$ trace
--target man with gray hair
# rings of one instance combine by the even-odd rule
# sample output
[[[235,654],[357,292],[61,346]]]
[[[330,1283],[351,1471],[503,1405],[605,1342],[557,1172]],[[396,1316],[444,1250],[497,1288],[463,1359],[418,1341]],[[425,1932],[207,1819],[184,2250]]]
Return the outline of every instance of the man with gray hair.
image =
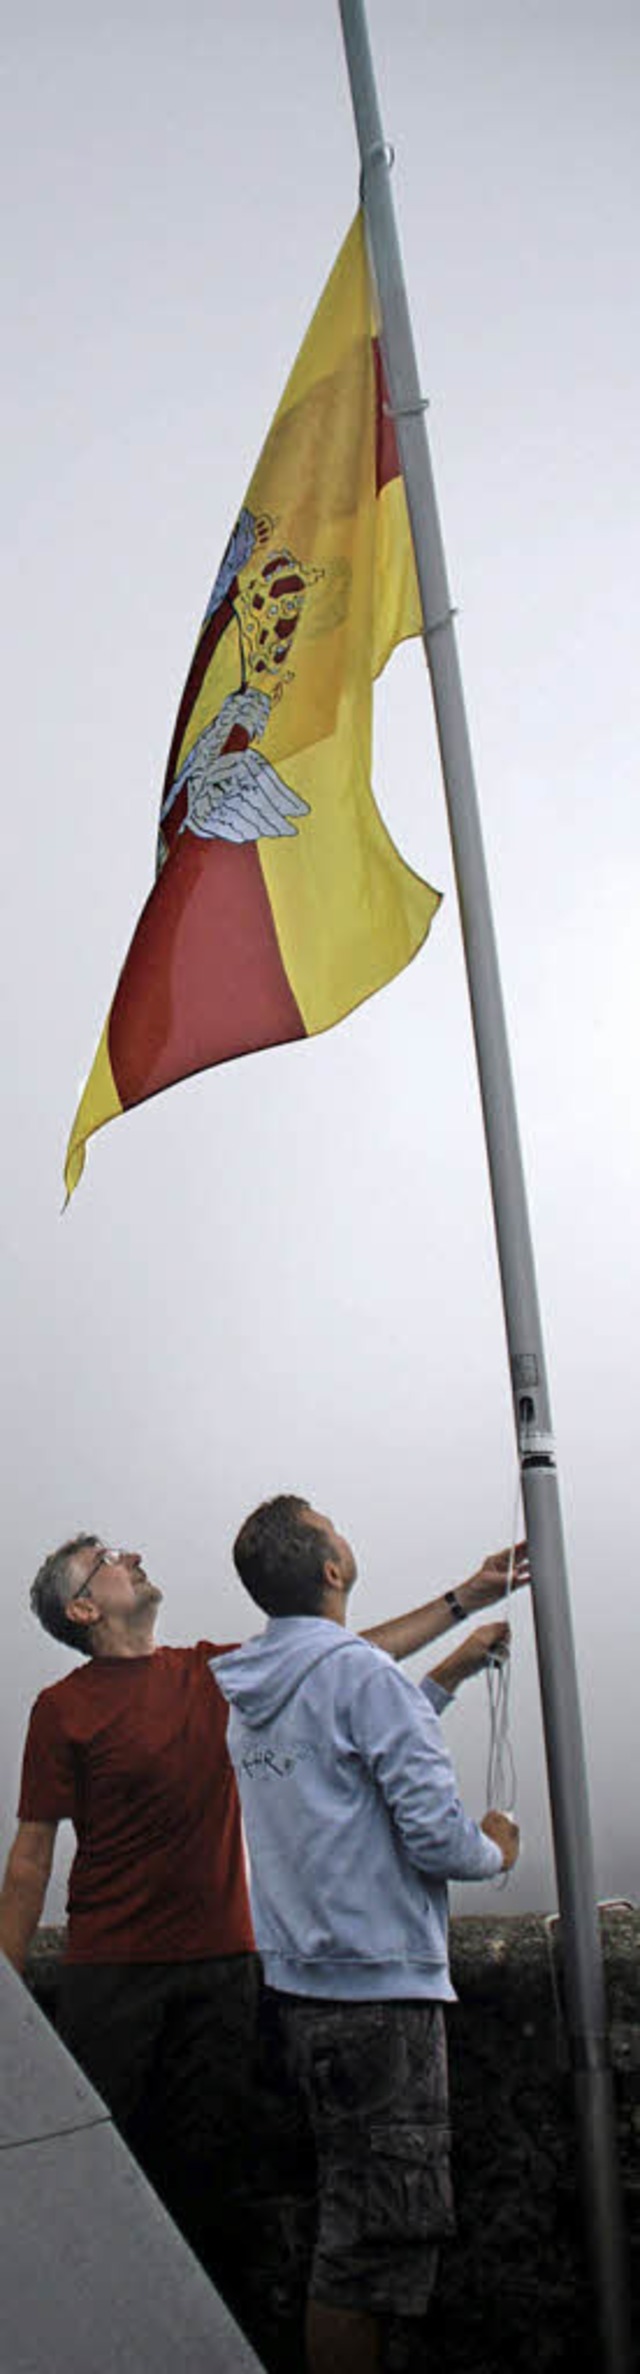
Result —
[[[0,1901],[0,1946],[19,1969],[41,1914],[60,1820],[71,1819],[78,1842],[69,1885],[67,1944],[60,1980],[58,2023],[61,2035],[111,2109],[115,2120],[188,2238],[233,2304],[246,2241],[240,2202],[251,2145],[251,2070],[259,1978],[245,1880],[239,1807],[225,1742],[226,1710],[210,1669],[211,1639],[189,1648],[155,1647],[154,1630],[162,1595],[136,1552],[107,1548],[94,1534],[82,1533],[45,1560],[31,1589],[31,1605],[50,1635],[83,1655],[87,1662],[41,1693],[32,1712],[24,1755],[18,1829]]]

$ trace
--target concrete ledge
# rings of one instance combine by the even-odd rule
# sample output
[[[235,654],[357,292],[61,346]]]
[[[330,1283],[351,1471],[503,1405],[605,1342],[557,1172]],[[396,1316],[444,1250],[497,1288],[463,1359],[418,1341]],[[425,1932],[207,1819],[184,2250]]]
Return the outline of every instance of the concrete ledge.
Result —
[[[179,2364],[196,2374],[260,2374],[258,2360],[116,2132],[104,2106],[4,1958],[0,1956],[0,2363],[4,2374],[88,2374],[112,2374],[116,2366],[131,2374],[174,2374]]]

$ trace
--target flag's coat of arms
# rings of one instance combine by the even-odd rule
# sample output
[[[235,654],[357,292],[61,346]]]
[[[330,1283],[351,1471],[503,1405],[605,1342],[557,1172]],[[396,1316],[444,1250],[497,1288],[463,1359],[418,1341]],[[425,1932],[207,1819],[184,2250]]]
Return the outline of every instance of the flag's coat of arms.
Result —
[[[325,1030],[408,963],[426,936],[439,897],[403,863],[382,822],[370,789],[372,683],[398,640],[421,631],[419,597],[393,424],[387,412],[362,223],[359,215],[345,241],[291,375],[214,584],[176,720],[161,803],[156,881],[137,925],[70,1138],[65,1179],[71,1194],[83,1168],[85,1140],[107,1120],[188,1075],[228,1058]]]
[[[161,808],[158,861],[163,864],[178,832],[189,830],[202,839],[224,839],[236,842],[295,833],[291,817],[307,813],[307,803],[286,787],[263,754],[250,747],[264,736],[274,704],[293,675],[287,665],[304,605],[306,587],[323,573],[316,569],[305,570],[288,550],[268,549],[262,564],[243,582],[246,566],[252,563],[259,538],[266,539],[274,522],[256,521],[245,506],[234,529],[206,612],[204,630],[208,666],[220,638],[231,631],[230,607],[238,629],[241,686],[226,695],[212,723],[201,730],[173,777],[170,768]]]

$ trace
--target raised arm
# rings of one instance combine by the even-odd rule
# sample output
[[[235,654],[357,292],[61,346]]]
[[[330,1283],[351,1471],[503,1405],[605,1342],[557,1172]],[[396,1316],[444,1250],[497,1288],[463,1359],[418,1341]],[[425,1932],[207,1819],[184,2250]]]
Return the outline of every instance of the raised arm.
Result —
[[[504,1549],[488,1556],[477,1571],[460,1583],[450,1587],[453,1593],[453,1604],[444,1591],[420,1607],[366,1630],[362,1636],[391,1656],[396,1661],[401,1661],[451,1629],[464,1618],[474,1616],[503,1597],[507,1587],[512,1550]],[[517,1545],[514,1555],[512,1589],[520,1588],[529,1582],[529,1566],[525,1542]]]
[[[19,1972],[23,1971],[28,1949],[40,1919],[52,1866],[57,1828],[57,1823],[21,1822],[8,1858],[0,1899],[0,1949]]]
[[[478,1627],[457,1643],[446,1657],[430,1670],[425,1680],[436,1683],[452,1696],[463,1682],[492,1666],[500,1667],[509,1656],[511,1637],[511,1626],[503,1620]]]

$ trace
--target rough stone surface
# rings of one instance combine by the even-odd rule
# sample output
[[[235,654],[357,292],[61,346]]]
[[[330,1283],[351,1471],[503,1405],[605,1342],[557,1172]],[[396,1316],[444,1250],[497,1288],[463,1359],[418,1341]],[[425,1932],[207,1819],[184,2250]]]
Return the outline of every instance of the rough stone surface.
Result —
[[[458,2236],[443,2255],[438,2291],[425,2330],[416,2333],[411,2368],[438,2368],[449,2374],[563,2374],[569,2366],[596,2367],[598,2356],[581,2197],[573,2090],[563,2023],[561,1949],[558,1923],[534,1916],[470,1917],[452,1921],[452,1971],[459,1998],[448,2019]],[[640,2328],[640,1910],[622,1905],[603,1908],[601,1915],[621,2169],[627,2222],[636,2331]],[[44,2010],[53,2014],[61,1932],[41,1930],[31,1958],[28,1978]],[[275,2374],[292,2374],[301,2363],[299,2334],[290,2333],[262,2351]],[[263,2166],[258,2179],[262,2198],[268,2187]],[[273,2267],[273,2297],[277,2297],[278,2267]]]
[[[559,1924],[526,1915],[501,1921],[472,1917],[452,1924],[452,1971],[460,1999],[449,2023],[452,2109],[459,2230],[458,2245],[446,2254],[428,2336],[436,2363],[440,2346],[447,2366],[474,2369],[474,2374],[529,2374],[598,2363],[593,2300],[588,2268],[573,2090],[563,2019]],[[620,2159],[629,2242],[636,2331],[640,2322],[640,1993],[638,1979],[640,1912],[611,1906],[601,1914]]]

